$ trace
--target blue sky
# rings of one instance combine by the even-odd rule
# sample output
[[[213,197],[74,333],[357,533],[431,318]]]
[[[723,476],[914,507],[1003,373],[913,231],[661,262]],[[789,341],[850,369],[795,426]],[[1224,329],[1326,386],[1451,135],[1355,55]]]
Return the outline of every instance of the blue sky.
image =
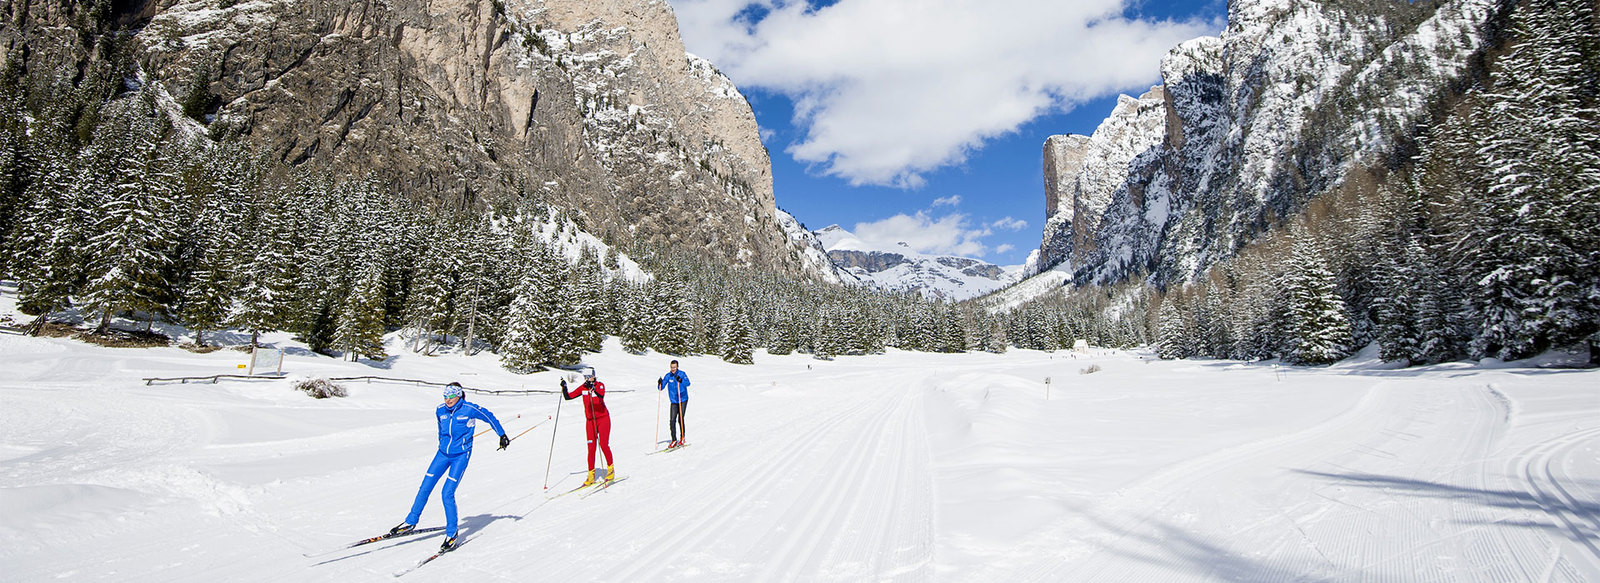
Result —
[[[1111,110],[1119,93],[1137,95],[1159,81],[1159,62],[1166,49],[1188,38],[1221,32],[1226,10],[1223,0],[1196,2],[1101,0],[839,0],[815,2],[784,0],[671,0],[689,51],[716,62],[750,100],[772,158],[777,203],[812,229],[838,223],[869,242],[884,244],[903,239],[919,251],[973,256],[1004,265],[1020,264],[1038,244],[1045,216],[1041,150],[1047,136],[1064,133],[1090,134]]]

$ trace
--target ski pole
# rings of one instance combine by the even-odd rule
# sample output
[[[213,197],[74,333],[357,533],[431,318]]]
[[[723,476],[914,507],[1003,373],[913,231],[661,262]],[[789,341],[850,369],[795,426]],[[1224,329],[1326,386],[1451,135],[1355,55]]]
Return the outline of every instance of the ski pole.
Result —
[[[558,398],[558,407],[555,416],[555,420],[553,425],[550,452],[547,458],[547,472],[545,477],[544,488],[547,492],[548,488],[548,481],[552,460],[553,462],[553,452],[555,441],[556,431],[559,426],[559,415],[561,407],[561,403],[564,399],[565,394]]]
[[[658,401],[655,436],[655,440],[651,448],[653,451],[657,445],[658,447],[660,443],[659,436],[659,431],[661,412],[661,393],[663,392],[658,383]]]
[[[473,438],[479,437],[493,429],[493,427],[491,426],[475,434]],[[517,417],[520,418],[520,413]]]
[[[539,422],[513,437],[510,439],[513,441],[518,438],[535,428],[542,424],[542,422]],[[551,419],[551,417],[547,415],[547,420]]]

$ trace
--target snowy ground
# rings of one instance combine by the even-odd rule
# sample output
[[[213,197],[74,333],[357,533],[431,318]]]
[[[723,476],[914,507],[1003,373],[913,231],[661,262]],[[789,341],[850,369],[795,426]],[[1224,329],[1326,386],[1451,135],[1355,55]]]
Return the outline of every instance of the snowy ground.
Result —
[[[1081,580],[1600,581],[1600,372],[1460,364],[1392,371],[1360,358],[1332,368],[1308,369],[1228,362],[1152,361],[1124,352],[931,355],[898,352],[826,362],[758,354],[756,366],[728,365],[707,357],[681,359],[691,377],[690,448],[655,456],[658,395],[652,388],[669,357],[626,355],[614,345],[589,359],[610,389],[618,473],[631,478],[591,498],[545,498],[546,461],[551,493],[575,487],[585,467],[580,408],[565,403],[552,445],[553,396],[469,396],[494,411],[513,435],[544,421],[504,452],[481,440],[458,494],[467,544],[403,580],[600,581],[1077,581]],[[386,529],[402,518],[435,446],[433,419],[438,389],[400,384],[350,384],[350,397],[315,401],[278,380],[144,386],[142,376],[231,373],[246,355],[227,350],[199,356],[179,349],[116,349],[5,334],[0,346],[0,580],[383,581],[436,549],[440,536],[414,537],[308,558]],[[552,388],[555,373],[519,376],[500,371],[492,355],[427,357],[406,353],[377,368],[292,351],[284,368],[297,375],[367,374],[460,381],[473,388]],[[423,527],[443,522],[436,497],[423,515]]]

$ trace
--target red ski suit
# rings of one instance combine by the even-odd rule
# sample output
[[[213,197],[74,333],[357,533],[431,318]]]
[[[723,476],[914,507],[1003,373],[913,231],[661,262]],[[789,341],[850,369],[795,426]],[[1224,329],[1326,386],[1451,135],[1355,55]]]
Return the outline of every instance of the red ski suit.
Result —
[[[603,399],[605,391],[604,384],[596,380],[586,382],[569,393],[563,388],[564,398],[570,400],[581,396],[585,407],[589,470],[595,470],[595,454],[597,445],[604,456],[608,466],[612,465],[612,455],[609,445],[610,422],[609,414]]]

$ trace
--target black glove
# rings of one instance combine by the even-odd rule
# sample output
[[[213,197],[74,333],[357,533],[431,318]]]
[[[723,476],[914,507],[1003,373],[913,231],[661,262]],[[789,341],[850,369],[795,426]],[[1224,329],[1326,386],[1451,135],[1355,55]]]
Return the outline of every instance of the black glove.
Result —
[[[560,380],[560,387],[564,390],[568,389],[567,388],[567,383],[565,379]]]
[[[499,449],[503,450],[507,448],[511,442],[510,438],[503,434],[501,434],[499,440]]]

